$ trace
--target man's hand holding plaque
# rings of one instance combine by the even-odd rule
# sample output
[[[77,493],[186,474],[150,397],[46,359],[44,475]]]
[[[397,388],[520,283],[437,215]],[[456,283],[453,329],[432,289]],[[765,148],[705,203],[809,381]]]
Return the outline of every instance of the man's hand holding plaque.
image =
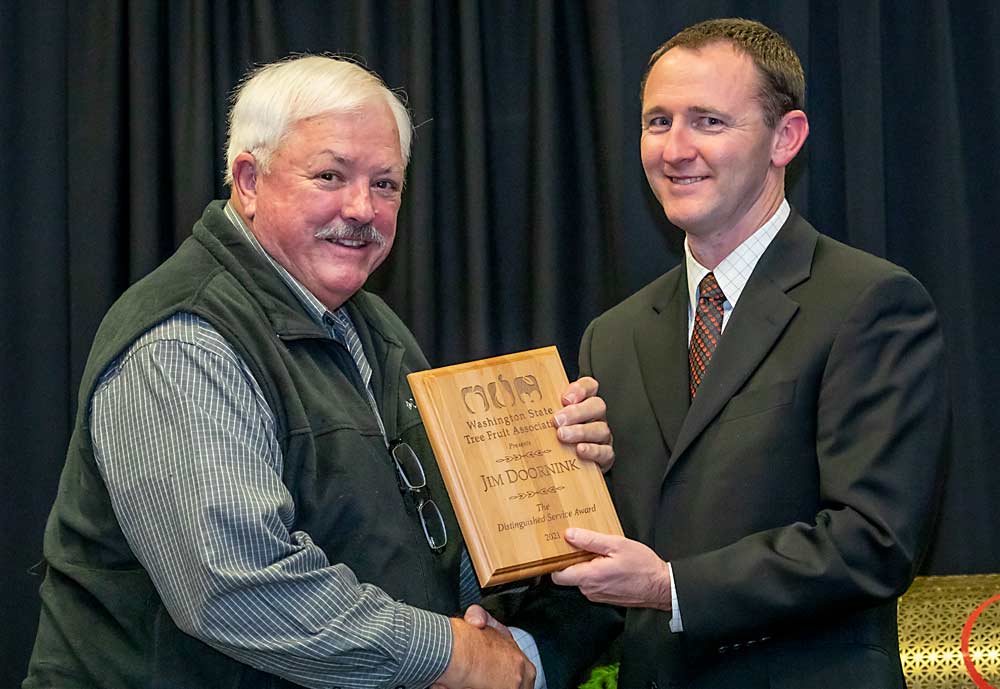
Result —
[[[610,430],[606,421],[606,405],[598,395],[598,383],[593,377],[583,377],[568,385],[561,396],[561,401],[564,407],[555,414],[554,421],[557,428],[557,436],[561,442],[575,446],[576,453],[579,458],[594,462],[599,466],[602,472],[607,472],[613,464],[615,459]]]

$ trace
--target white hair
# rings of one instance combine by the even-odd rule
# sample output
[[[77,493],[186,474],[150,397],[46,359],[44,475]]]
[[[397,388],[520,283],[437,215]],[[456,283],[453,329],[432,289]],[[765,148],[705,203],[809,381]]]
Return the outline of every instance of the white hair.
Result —
[[[232,169],[235,158],[242,152],[251,152],[263,174],[268,172],[271,159],[285,135],[297,121],[321,114],[355,112],[380,99],[388,105],[396,121],[404,167],[408,164],[413,130],[410,114],[401,97],[389,89],[377,75],[348,59],[314,55],[292,57],[260,67],[248,75],[234,92],[230,111],[225,182],[232,186]]]

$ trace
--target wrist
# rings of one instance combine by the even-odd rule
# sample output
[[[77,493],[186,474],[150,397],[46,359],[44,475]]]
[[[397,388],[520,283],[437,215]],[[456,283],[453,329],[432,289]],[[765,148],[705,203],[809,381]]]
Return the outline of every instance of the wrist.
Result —
[[[668,562],[661,560],[660,562],[661,566],[658,581],[658,585],[655,589],[657,593],[656,598],[656,608],[666,612],[671,612],[673,607],[672,603],[673,597],[673,589],[671,572],[671,568]]]
[[[469,625],[459,618],[449,618],[453,639],[450,659],[442,673],[434,683],[451,687],[464,687],[467,683],[467,666],[465,662],[468,652],[468,642],[467,635]]]

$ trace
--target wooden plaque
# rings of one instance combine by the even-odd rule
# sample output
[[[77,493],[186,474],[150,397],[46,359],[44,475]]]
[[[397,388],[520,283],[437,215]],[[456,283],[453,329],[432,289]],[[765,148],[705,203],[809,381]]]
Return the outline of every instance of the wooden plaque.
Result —
[[[598,465],[577,458],[573,446],[559,442],[552,417],[561,409],[560,395],[569,383],[556,348],[549,347],[410,374],[408,379],[471,556],[481,586],[490,586],[548,573],[595,556],[570,546],[563,538],[564,529],[572,525],[621,536],[621,527]]]

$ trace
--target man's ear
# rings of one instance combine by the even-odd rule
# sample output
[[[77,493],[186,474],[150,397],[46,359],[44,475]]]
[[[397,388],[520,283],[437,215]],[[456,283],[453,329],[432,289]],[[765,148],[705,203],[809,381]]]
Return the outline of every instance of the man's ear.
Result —
[[[257,193],[258,165],[253,155],[247,152],[242,152],[234,160],[232,170],[233,183],[232,192],[237,198],[244,215],[250,220],[254,217]]]
[[[809,124],[806,114],[800,110],[791,110],[783,116],[775,129],[775,133],[771,159],[772,164],[776,167],[783,168],[793,160],[804,144],[808,136],[809,130]]]

